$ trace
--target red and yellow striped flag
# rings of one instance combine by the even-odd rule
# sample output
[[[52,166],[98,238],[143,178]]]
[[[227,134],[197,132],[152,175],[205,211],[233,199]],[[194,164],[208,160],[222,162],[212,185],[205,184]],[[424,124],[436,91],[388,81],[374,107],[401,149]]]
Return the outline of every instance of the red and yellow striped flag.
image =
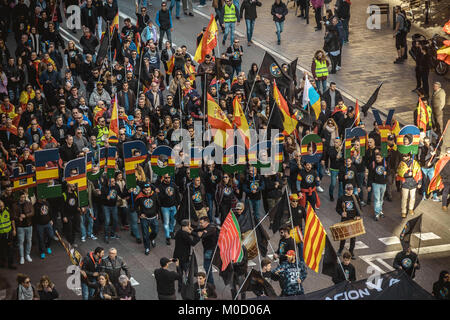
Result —
[[[319,270],[319,266],[323,251],[325,247],[326,238],[326,234],[325,230],[323,226],[309,202],[308,202],[306,207],[307,213],[304,236],[304,245],[303,252],[305,264],[310,268],[316,272]]]
[[[110,34],[112,35],[114,31],[114,30],[116,27],[118,31],[119,29],[119,13],[118,11],[112,22],[110,28]]]
[[[358,102],[358,100],[356,100],[355,111],[354,109],[355,113],[355,125],[353,126],[357,127],[359,126],[361,118],[360,115],[360,108]]]
[[[117,98],[117,94],[116,94],[113,100],[113,106],[109,127],[108,140],[111,145],[114,145],[118,143],[119,131],[119,122],[118,111]]]
[[[424,132],[426,132],[428,121],[429,123],[429,119],[427,109],[421,98],[419,98],[419,101],[417,109],[417,126],[419,129],[423,129]]]
[[[173,54],[171,58],[167,63],[167,72],[165,72],[169,75],[171,75],[173,71],[174,67],[174,56]]]
[[[274,79],[273,93],[274,99],[282,114],[284,118],[283,123],[284,130],[283,133],[285,135],[290,135],[296,128],[298,121],[295,117],[290,115],[288,104],[280,92],[276,84],[275,80]]]

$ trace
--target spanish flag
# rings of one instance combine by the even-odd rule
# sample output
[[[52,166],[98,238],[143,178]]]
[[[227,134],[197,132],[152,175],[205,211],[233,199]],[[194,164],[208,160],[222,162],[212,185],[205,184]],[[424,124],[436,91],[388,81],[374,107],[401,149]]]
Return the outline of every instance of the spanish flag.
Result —
[[[197,48],[194,58],[198,63],[202,63],[206,55],[210,53],[217,45],[217,36],[218,28],[213,14],[211,14],[210,21]]]
[[[324,248],[325,248],[326,236],[327,235],[323,226],[309,202],[308,201],[306,208],[307,213],[306,218],[304,237],[304,242],[303,253],[305,264],[310,268],[316,272],[318,272],[321,259]]]
[[[119,13],[118,11],[112,22],[110,28],[110,34],[112,35],[114,31],[114,30],[116,27],[118,31],[119,29]]]
[[[173,54],[171,58],[167,63],[167,72],[165,72],[169,75],[171,75],[173,71],[174,67],[174,60],[175,58]]]
[[[108,140],[111,145],[114,145],[118,143],[119,131],[119,123],[117,99],[117,94],[116,94],[113,101],[113,106],[109,127]]]
[[[241,103],[237,97],[235,97],[233,101],[233,105],[234,113],[233,124],[237,126],[236,127],[241,136],[245,143],[247,149],[251,148],[250,147],[250,133],[248,123],[244,113],[242,109]]]
[[[284,118],[283,123],[284,130],[283,133],[285,135],[290,135],[296,128],[298,121],[295,117],[290,115],[288,104],[280,92],[276,84],[275,79],[274,81],[273,94],[275,101],[279,108]]]
[[[354,111],[355,111],[355,125],[353,126],[358,127],[359,125],[361,116],[360,118],[360,108],[358,102],[358,100],[356,100],[356,103]]]
[[[217,103],[215,101],[210,94],[207,94],[207,104],[208,122],[212,129],[216,129],[214,135],[214,143],[224,148],[229,137],[226,132],[226,130],[234,129],[233,128],[228,119]]]
[[[439,190],[443,190],[444,186],[442,182],[440,174],[441,170],[445,167],[447,163],[450,159],[450,156],[445,156],[439,160],[436,164],[435,167],[434,174],[430,182],[427,192],[428,194],[434,191]]]
[[[429,123],[429,119],[427,109],[420,97],[417,109],[417,126],[419,129],[423,129],[424,132],[426,132],[428,121]]]

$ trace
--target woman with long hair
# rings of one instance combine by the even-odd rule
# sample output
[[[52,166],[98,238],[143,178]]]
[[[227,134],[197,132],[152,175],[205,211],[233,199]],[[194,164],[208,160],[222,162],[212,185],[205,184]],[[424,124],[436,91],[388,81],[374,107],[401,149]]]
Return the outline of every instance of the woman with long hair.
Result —
[[[38,295],[39,293],[40,299],[41,300],[54,300],[58,298],[59,294],[56,289],[54,284],[47,275],[43,275],[40,280],[40,281],[37,285]]]
[[[116,289],[112,283],[110,282],[108,274],[103,272],[98,275],[96,284],[88,281],[87,279],[87,283],[90,288],[94,288],[95,290],[92,300],[117,300],[118,298]]]
[[[224,173],[221,181],[217,184],[215,196],[216,208],[219,208],[216,212],[216,217],[220,218],[220,226],[222,224],[232,207],[234,207],[237,202],[236,191],[237,189],[230,174]]]
[[[70,69],[73,76],[73,77],[77,77],[78,73],[78,67],[80,64],[80,58],[79,60],[80,53],[78,49],[76,48],[75,43],[74,41],[70,40],[67,46],[64,51],[64,59],[66,66]]]
[[[251,67],[247,75],[247,80],[251,88],[252,85],[253,87],[253,83],[256,79],[256,75],[258,74],[259,69],[257,64],[256,63],[252,63]]]
[[[325,172],[328,176],[330,174],[329,169],[329,150],[334,147],[336,137],[339,137],[338,127],[334,119],[330,117],[326,122],[323,127],[321,134],[323,145],[322,165],[325,170]]]
[[[318,90],[321,95],[326,91],[327,87],[327,79],[329,72],[328,73],[329,62],[326,57],[326,55],[323,50],[318,50],[314,55],[312,62],[311,68],[311,72],[313,76]]]

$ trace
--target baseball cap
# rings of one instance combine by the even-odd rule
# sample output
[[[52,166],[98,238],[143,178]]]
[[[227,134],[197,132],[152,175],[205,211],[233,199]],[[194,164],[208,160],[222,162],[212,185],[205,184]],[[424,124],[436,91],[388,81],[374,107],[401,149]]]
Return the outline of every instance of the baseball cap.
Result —
[[[286,256],[289,257],[295,257],[295,251],[293,250],[289,250],[288,252],[287,250]]]
[[[160,263],[161,267],[163,267],[167,265],[170,261],[171,260],[165,257],[164,257],[160,259]]]
[[[134,118],[132,115],[131,115],[129,115],[127,119],[130,121],[135,119]]]
[[[289,198],[291,200],[299,200],[299,198],[297,194],[295,193],[293,194],[291,194]]]
[[[241,202],[239,202],[237,203],[235,208],[238,210],[243,210],[244,208],[244,204]]]

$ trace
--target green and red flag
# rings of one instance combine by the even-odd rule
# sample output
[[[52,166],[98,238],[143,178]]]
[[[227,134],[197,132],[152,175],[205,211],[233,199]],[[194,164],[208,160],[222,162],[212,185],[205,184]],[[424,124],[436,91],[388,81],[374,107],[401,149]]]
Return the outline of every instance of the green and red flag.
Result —
[[[241,233],[239,224],[236,217],[231,209],[223,224],[221,228],[218,241],[218,245],[220,249],[220,255],[222,263],[221,271],[223,271],[227,268],[230,263],[237,263],[242,261],[244,254],[242,245],[241,240]]]

